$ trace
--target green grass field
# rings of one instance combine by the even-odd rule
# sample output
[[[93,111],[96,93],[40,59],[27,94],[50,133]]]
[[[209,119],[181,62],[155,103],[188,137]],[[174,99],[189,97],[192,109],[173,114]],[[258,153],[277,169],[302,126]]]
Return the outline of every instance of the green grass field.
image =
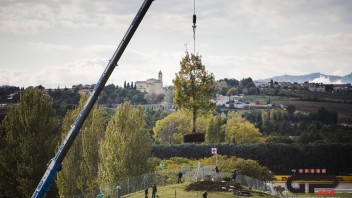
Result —
[[[202,191],[190,191],[188,192],[184,190],[187,184],[173,184],[175,185],[171,185],[160,187],[158,187],[158,191],[157,194],[160,198],[176,198],[174,197],[181,198],[202,198]],[[208,194],[208,198],[225,198],[242,197],[240,196],[235,195],[231,192],[207,192]],[[138,192],[123,196],[123,198],[144,198],[144,192],[140,191],[141,192]],[[255,192],[251,194],[254,195],[249,197],[253,198],[270,198],[274,197],[274,196],[258,192],[259,193]],[[151,189],[149,189],[149,197],[151,197]]]

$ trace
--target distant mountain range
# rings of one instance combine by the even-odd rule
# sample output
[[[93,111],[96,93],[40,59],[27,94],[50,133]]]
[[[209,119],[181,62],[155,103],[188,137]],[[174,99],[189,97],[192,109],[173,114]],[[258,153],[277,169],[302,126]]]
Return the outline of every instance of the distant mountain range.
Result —
[[[352,73],[349,74],[344,76],[327,75],[319,73],[312,73],[310,74],[293,76],[295,75],[287,75],[277,76],[265,79],[255,80],[256,81],[264,82],[268,82],[272,79],[273,81],[282,82],[289,82],[293,83],[295,82],[299,83],[310,82],[318,83],[331,84],[339,84],[352,83]]]

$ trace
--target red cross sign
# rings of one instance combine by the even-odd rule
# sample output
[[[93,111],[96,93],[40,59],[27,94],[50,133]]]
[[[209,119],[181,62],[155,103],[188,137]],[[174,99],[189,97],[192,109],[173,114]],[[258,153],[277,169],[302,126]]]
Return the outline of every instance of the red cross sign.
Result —
[[[211,150],[212,154],[217,154],[217,148],[212,148]]]

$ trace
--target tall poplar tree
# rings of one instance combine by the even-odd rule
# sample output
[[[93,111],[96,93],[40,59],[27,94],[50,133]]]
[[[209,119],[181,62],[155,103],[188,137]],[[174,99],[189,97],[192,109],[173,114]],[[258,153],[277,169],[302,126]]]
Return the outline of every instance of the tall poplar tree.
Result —
[[[209,101],[214,96],[215,88],[215,83],[214,76],[211,72],[210,74],[206,71],[204,66],[201,61],[201,56],[192,54],[190,55],[187,53],[180,63],[180,71],[176,73],[176,77],[173,81],[175,88],[174,102],[179,108],[189,109],[192,113],[192,123],[193,125],[192,132],[196,132],[196,122],[197,116],[215,108],[215,104]]]
[[[81,130],[62,163],[63,169],[57,174],[57,180],[60,197],[70,197],[78,195],[91,196],[98,193],[99,190],[97,182],[99,157],[98,157],[100,142],[104,136],[107,120],[106,113],[104,108],[97,108],[93,108],[82,127]],[[69,130],[87,99],[87,96],[82,96],[78,107],[75,109],[67,113],[64,119],[62,130],[63,130],[61,141],[63,141]]]
[[[206,141],[206,143],[211,144],[217,143],[221,143],[222,139],[222,136],[221,131],[222,133],[221,126],[222,126],[221,117],[219,116],[215,116],[211,118],[207,132],[205,137]]]
[[[2,144],[0,154],[0,188],[1,196],[8,197],[30,197],[40,180],[47,167],[46,165],[51,157],[53,157],[55,147],[51,145],[56,139],[58,123],[53,105],[53,101],[40,90],[32,88],[29,88],[21,93],[19,104],[10,110],[3,121],[0,128],[2,139]]]
[[[82,173],[80,169],[80,163],[83,159],[82,154],[82,133],[79,133],[71,146],[62,163],[62,170],[58,173],[56,178],[60,197],[68,197],[75,196],[79,195],[83,193],[78,187],[81,180],[80,176]],[[79,105],[80,106],[76,108],[67,112],[62,125],[61,142],[60,140],[56,148],[59,148],[62,142],[65,138],[67,134],[84,104],[86,98],[85,96],[80,99]]]
[[[152,140],[146,129],[143,110],[140,108],[132,108],[131,103],[125,103],[117,108],[115,113],[108,123],[104,140],[102,141],[99,153],[100,160],[99,169],[99,175],[98,177],[100,189],[107,195],[111,195],[112,191],[116,188],[117,182],[127,178],[139,175],[144,173],[148,170],[147,161],[151,154]]]
[[[98,108],[94,108],[91,114],[91,118],[82,129],[82,154],[83,159],[80,164],[81,174],[81,181],[82,181],[78,187],[83,191],[84,191],[86,195],[95,195],[99,193],[98,178],[99,153],[100,143],[103,138],[104,137],[107,123],[107,114],[105,108],[100,107]]]

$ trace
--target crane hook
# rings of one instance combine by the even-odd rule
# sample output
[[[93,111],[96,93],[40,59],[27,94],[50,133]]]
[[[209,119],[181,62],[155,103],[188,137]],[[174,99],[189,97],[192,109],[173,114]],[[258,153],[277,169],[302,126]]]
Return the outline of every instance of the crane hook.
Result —
[[[194,55],[195,53],[195,30],[197,26],[196,27],[196,22],[197,18],[195,12],[195,0],[194,1],[194,7],[193,22],[193,27],[192,25],[194,36],[193,35],[194,39]]]

